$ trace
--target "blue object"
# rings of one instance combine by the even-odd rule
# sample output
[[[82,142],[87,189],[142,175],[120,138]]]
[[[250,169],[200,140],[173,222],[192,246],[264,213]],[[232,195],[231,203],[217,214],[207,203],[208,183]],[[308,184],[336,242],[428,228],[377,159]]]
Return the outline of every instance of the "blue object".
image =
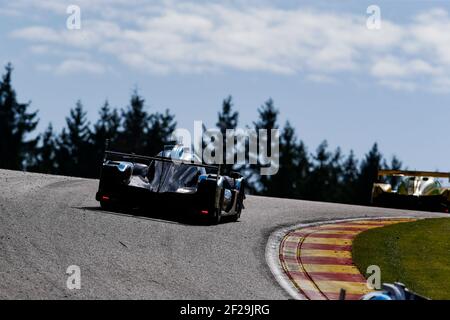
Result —
[[[386,293],[377,291],[378,292],[371,292],[365,295],[360,299],[362,300],[392,300],[392,298],[387,294]]]

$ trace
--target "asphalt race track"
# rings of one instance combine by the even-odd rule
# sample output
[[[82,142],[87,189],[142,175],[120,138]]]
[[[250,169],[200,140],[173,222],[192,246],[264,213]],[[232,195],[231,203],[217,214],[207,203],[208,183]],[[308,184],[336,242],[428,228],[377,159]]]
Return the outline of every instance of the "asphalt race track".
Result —
[[[165,219],[166,212],[157,212],[148,217],[102,211],[94,198],[98,182],[94,180],[0,170],[0,299],[61,299],[65,298],[78,299],[94,298],[109,299],[289,299],[288,294],[278,285],[265,261],[265,248],[269,235],[278,228],[305,222],[346,218],[386,216],[439,216],[438,214],[303,201],[258,197],[248,197],[245,203],[246,207],[239,222],[209,226],[171,214]],[[81,290],[68,290],[66,270],[71,264],[81,267]]]

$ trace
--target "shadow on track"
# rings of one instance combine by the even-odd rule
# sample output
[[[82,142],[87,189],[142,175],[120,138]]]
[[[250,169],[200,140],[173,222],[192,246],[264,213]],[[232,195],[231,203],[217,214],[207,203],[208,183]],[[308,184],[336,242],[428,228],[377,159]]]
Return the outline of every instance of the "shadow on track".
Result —
[[[117,208],[109,210],[104,209],[99,206],[87,206],[83,207],[72,207],[73,209],[86,210],[94,212],[97,214],[107,214],[138,219],[156,221],[166,223],[199,226],[211,226],[206,217],[191,214],[187,214],[165,209],[154,209],[154,210],[135,208]],[[229,222],[227,218],[223,216],[221,224]]]

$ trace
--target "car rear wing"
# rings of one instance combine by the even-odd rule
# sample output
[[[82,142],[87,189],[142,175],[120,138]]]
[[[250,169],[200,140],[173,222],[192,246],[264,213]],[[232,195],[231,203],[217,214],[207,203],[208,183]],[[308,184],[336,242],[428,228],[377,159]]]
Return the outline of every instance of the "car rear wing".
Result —
[[[109,142],[108,138],[105,142],[104,152],[103,163],[108,160],[108,156],[114,156],[121,159],[126,160],[131,160],[131,162],[138,162],[135,160],[148,161],[153,161],[170,162],[176,164],[181,164],[190,166],[207,168],[209,169],[216,170],[216,184],[215,207],[219,209],[220,203],[220,190],[218,186],[219,175],[221,174],[221,164],[213,165],[195,162],[196,161],[190,161],[168,158],[169,157],[153,156],[149,156],[139,155],[132,153],[126,153],[109,150]]]
[[[444,172],[424,171],[420,171],[398,170],[380,170],[382,169],[378,170],[378,177],[387,176],[407,176],[416,177],[414,176],[423,177],[446,178],[450,180],[450,172]]]
[[[215,170],[220,171],[220,165],[211,165],[202,163],[198,163],[194,161],[190,161],[174,159],[165,157],[157,156],[152,156],[154,157],[149,156],[139,155],[132,153],[124,153],[115,151],[105,150],[105,156],[104,160],[107,160],[107,156],[115,156],[125,160],[126,159],[131,160],[143,160],[152,161],[171,162],[175,164],[181,164],[193,166],[198,167],[202,167]],[[136,162],[138,161],[131,161]]]
[[[193,166],[206,168],[216,170],[219,175],[221,171],[221,164],[216,165],[206,164],[193,161],[189,161],[169,158],[168,157],[154,156],[148,156],[140,155],[132,153],[127,153],[108,150],[109,146],[109,141],[107,140],[105,144],[104,156],[103,161],[104,162],[108,160],[108,156],[114,156],[126,160],[133,160],[132,162],[138,162],[134,160],[137,160],[152,161],[171,162],[175,164],[183,164]]]

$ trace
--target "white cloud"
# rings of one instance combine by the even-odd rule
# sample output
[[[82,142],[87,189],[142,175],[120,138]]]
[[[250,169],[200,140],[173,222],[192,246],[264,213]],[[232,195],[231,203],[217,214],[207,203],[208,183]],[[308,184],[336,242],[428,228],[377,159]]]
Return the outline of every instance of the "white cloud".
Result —
[[[306,77],[306,79],[312,82],[319,83],[333,83],[335,82],[333,78],[329,76],[321,74],[308,74]]]
[[[413,82],[405,80],[389,79],[382,79],[378,82],[383,85],[390,88],[397,90],[412,92],[416,90],[419,86]]]
[[[400,78],[407,77],[415,75],[437,75],[441,73],[440,70],[432,66],[427,62],[423,60],[419,59],[407,60],[391,56],[382,58],[374,63],[371,69],[372,74],[376,77],[381,78]]]
[[[72,60],[65,60],[60,64],[56,67],[55,73],[61,75],[79,73],[101,74],[105,72],[105,67],[98,63],[92,61],[80,60],[70,59]]]
[[[33,27],[28,27],[16,30],[11,33],[11,37],[20,38],[31,41],[37,43],[56,43],[60,41],[59,33],[52,29],[47,27],[41,26],[31,26]]]
[[[265,6],[228,5],[207,3],[176,3],[167,0],[160,5],[151,5],[140,0],[134,0],[132,4],[125,0],[95,1],[80,0],[82,16],[87,11],[89,19],[82,20],[82,29],[73,31],[36,25],[13,31],[10,36],[31,42],[33,46],[56,47],[69,55],[72,51],[84,51],[90,54],[111,56],[121,63],[132,68],[152,73],[190,73],[213,72],[230,69],[285,74],[303,74],[307,80],[319,82],[332,82],[336,75],[348,74],[374,77],[379,83],[400,90],[414,90],[421,88],[437,91],[435,87],[446,88],[450,73],[450,19],[447,11],[442,9],[429,10],[411,19],[409,23],[399,24],[383,19],[381,30],[367,30],[365,16],[339,13],[332,13],[302,8],[288,10]],[[49,0],[42,2],[30,1],[36,10],[46,10],[61,15],[62,5],[58,1]],[[17,9],[23,2],[17,0],[11,9]],[[61,69],[73,70],[72,66]],[[91,71],[98,70],[90,66]],[[422,81],[418,86],[418,79]]]
[[[31,45],[29,48],[30,52],[32,52],[34,54],[39,54],[39,55],[43,54],[47,54],[49,53],[49,49],[48,46],[44,45]]]
[[[82,74],[90,74],[97,75],[102,74],[106,72],[108,68],[99,63],[93,61],[73,59],[67,59],[55,65],[50,64],[46,63],[36,65],[36,70],[43,72],[48,72],[57,75],[61,76],[65,75]]]
[[[450,76],[444,76],[434,79],[431,85],[431,91],[439,93],[450,93]]]

